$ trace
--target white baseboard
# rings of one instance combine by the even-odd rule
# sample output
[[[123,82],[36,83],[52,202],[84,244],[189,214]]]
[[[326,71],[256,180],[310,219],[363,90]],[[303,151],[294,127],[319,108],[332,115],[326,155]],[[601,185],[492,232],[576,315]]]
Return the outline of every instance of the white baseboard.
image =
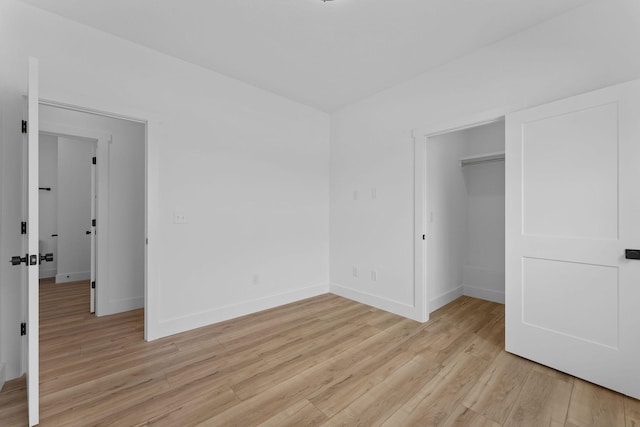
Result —
[[[458,298],[463,295],[463,287],[459,285],[459,287],[438,296],[432,299],[430,299],[428,304],[429,312],[430,313],[444,306]]]
[[[503,304],[505,303],[505,294],[504,290],[505,276],[505,272],[501,270],[490,269],[466,264],[463,268],[463,294],[469,296]]]
[[[321,284],[280,294],[259,298],[251,301],[228,305],[210,310],[185,316],[168,319],[159,322],[157,331],[153,335],[149,336],[149,340],[160,338],[227,320],[287,304],[320,295],[330,292],[328,284]]]
[[[467,296],[473,297],[498,303],[505,304],[505,293],[493,290],[485,289],[474,286],[467,285],[463,285],[463,294]]]
[[[86,280],[90,280],[90,270],[85,272],[80,272],[60,273],[56,274],[55,279],[56,283],[62,283],[79,281]]]
[[[42,279],[55,277],[57,272],[57,269],[53,268],[55,269],[41,269],[39,272],[39,278]]]
[[[5,383],[6,375],[5,369],[6,364],[4,362],[0,362],[0,389],[1,391]]]
[[[412,305],[405,304],[397,301],[366,293],[334,283],[330,283],[330,292],[336,295],[349,299],[405,317],[419,321],[420,322],[418,310]]]
[[[99,317],[115,314],[138,309],[144,308],[144,297],[134,297],[136,298],[122,299],[123,300],[110,301],[105,304],[105,307],[97,307],[96,316]]]

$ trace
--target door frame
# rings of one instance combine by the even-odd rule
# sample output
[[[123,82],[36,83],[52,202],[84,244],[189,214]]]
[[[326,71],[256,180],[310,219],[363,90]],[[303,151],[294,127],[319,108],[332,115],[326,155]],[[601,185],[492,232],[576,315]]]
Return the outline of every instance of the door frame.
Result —
[[[431,138],[448,133],[477,127],[505,120],[506,115],[524,108],[524,106],[508,106],[461,117],[450,121],[434,123],[421,128],[414,128],[411,132],[414,154],[414,177],[413,181],[414,199],[413,249],[414,256],[413,267],[415,305],[418,312],[417,320],[424,322],[428,321],[430,313],[443,304],[433,307],[433,299],[429,300],[431,296],[427,276],[427,257],[429,256],[427,248],[428,230],[428,210],[426,190],[427,186],[427,141]]]
[[[97,140],[97,177],[99,191],[97,200],[98,206],[96,215],[102,219],[99,226],[101,238],[98,239],[97,250],[97,266],[98,264],[96,283],[96,316],[104,311],[101,302],[99,283],[108,283],[108,272],[98,266],[108,266],[108,231],[109,223],[108,206],[109,148],[112,138],[110,134],[102,134],[94,130],[80,128],[52,123],[41,123],[41,131],[46,130],[57,135]],[[60,102],[54,100],[39,98],[39,105],[53,107],[67,110],[96,115],[138,123],[143,125],[145,130],[144,153],[145,186],[144,199],[144,236],[149,236],[149,190],[148,167],[149,158],[148,139],[148,130],[149,124],[148,120]],[[148,264],[148,242],[146,239],[144,258],[144,339],[149,341],[149,300],[148,277],[149,273]]]
[[[92,257],[91,270],[91,276],[97,282],[108,283],[108,270],[100,271],[99,265],[108,265],[108,223],[109,165],[109,145],[112,139],[110,134],[101,133],[94,130],[73,127],[50,122],[39,121],[39,130],[41,134],[80,140],[96,144],[95,157],[102,159],[101,167],[96,166],[96,179],[92,181],[92,197],[97,191],[98,198],[96,202],[98,209],[94,212],[97,223],[101,224],[100,229],[104,230],[98,239],[94,232],[95,227],[90,226],[92,233],[92,239],[96,238],[96,243],[92,250],[96,252],[95,264]],[[100,316],[99,312],[96,306],[96,315]],[[96,303],[98,299],[96,294]]]

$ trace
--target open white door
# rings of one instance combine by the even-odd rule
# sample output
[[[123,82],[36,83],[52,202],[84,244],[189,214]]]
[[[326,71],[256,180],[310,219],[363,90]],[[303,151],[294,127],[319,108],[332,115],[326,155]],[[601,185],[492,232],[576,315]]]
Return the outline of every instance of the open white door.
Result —
[[[90,275],[90,312],[95,314],[95,297],[96,269],[96,207],[96,165],[97,161],[95,155],[92,160],[91,169],[91,218],[89,218],[91,229],[91,240],[90,244],[91,248]]]
[[[640,251],[627,251],[640,248],[640,81],[635,81],[508,115],[506,122],[506,350],[510,352],[636,398],[640,398],[640,268]]]
[[[26,188],[27,212],[27,246],[26,251],[29,255],[27,270],[27,371],[26,369],[29,425],[33,426],[39,424],[39,263],[40,259],[39,250],[39,146],[38,87],[38,61],[34,58],[29,58],[27,141],[27,184]]]

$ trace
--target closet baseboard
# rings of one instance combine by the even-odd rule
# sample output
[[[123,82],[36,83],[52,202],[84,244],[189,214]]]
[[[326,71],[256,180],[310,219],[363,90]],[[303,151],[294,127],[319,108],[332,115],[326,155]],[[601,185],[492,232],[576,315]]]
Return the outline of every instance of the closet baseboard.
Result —
[[[463,288],[464,287],[460,286],[452,290],[430,300],[428,306],[430,313],[436,310],[453,301],[463,295]]]
[[[334,283],[330,283],[330,292],[336,295],[367,305],[405,317],[418,321],[419,321],[419,311],[414,306],[410,305],[383,297],[364,292]]]
[[[5,368],[6,364],[4,362],[0,362],[0,389],[1,391],[5,383],[6,374],[5,373]]]
[[[39,271],[39,277],[40,279],[51,278],[55,278],[57,273],[57,269],[43,269]]]
[[[463,295],[503,304],[505,304],[505,293],[477,287],[468,285],[463,285],[462,288]]]

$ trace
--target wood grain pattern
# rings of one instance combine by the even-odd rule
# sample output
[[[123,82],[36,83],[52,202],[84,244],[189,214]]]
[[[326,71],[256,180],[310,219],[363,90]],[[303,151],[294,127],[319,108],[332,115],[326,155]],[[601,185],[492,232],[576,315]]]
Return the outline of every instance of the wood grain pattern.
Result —
[[[625,396],[624,403],[625,407],[626,427],[640,427],[640,401]]]
[[[533,370],[526,381],[515,405],[505,425],[532,426],[564,426],[565,422],[573,385],[572,383],[547,374],[538,370]]]
[[[494,363],[487,369],[463,402],[465,406],[482,415],[500,424],[505,422],[527,379],[533,368],[532,364],[528,361],[508,353],[502,352],[494,359]]]
[[[624,396],[607,389],[592,384],[576,378],[574,381],[573,390],[566,423],[567,426],[576,427],[600,426],[623,427],[625,426]]]
[[[423,324],[329,294],[146,343],[143,339],[143,310],[99,318],[88,314],[88,282],[55,285],[43,281],[41,289],[41,426],[354,426],[541,426],[640,426],[640,402],[504,352],[504,306],[463,296],[432,314],[432,321]],[[25,378],[7,382],[0,394],[0,425],[10,427],[27,425]]]
[[[486,418],[463,405],[458,405],[458,406],[447,419],[443,427],[499,427],[501,425]]]

